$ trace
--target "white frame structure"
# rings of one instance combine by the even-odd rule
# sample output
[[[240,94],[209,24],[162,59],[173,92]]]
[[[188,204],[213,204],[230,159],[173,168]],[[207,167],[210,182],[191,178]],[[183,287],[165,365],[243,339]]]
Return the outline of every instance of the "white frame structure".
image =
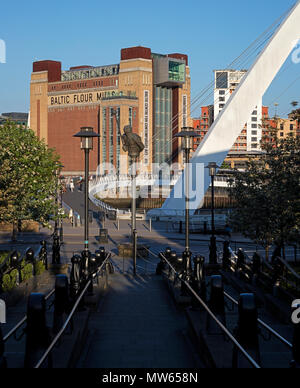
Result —
[[[201,163],[204,167],[210,162],[216,162],[220,167],[240,133],[244,125],[248,120],[253,108],[262,97],[285,62],[293,49],[300,36],[300,0],[299,0],[292,9],[263,51],[261,53],[236,90],[233,94],[223,110],[219,115],[195,153],[190,163],[194,165]],[[178,192],[184,186],[185,176],[185,171],[176,184],[173,191],[165,202],[161,209],[153,210],[150,212],[163,214],[175,210],[184,210],[185,204],[185,200],[184,196],[180,198],[174,198],[174,192]],[[195,210],[200,207],[204,197],[200,198],[198,197],[190,202],[191,209]],[[210,185],[210,178],[207,168],[204,172],[204,193],[207,191]],[[203,179],[200,180],[202,185]]]

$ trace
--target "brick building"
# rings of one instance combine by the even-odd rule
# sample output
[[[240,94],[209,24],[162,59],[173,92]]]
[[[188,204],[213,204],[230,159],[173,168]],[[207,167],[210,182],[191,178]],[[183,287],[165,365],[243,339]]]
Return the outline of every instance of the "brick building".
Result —
[[[152,162],[159,163],[177,161],[181,162],[178,140],[174,141],[173,137],[182,127],[191,125],[190,112],[190,74],[187,55],[181,54],[172,54],[164,55],[152,53],[151,49],[143,47],[121,49],[121,58],[120,63],[107,66],[83,66],[73,67],[63,72],[61,62],[48,60],[33,63],[33,71],[31,76],[30,125],[39,138],[43,138],[50,147],[55,149],[61,156],[65,176],[83,174],[84,157],[80,149],[79,140],[72,137],[83,126],[91,126],[101,137],[95,141],[94,149],[91,153],[91,171],[96,171],[97,166],[102,163],[112,163],[119,174],[127,173],[129,162],[123,163],[123,153],[118,122],[123,133],[123,126],[130,124],[134,132],[140,135],[146,147],[141,157],[142,169],[150,172]]]

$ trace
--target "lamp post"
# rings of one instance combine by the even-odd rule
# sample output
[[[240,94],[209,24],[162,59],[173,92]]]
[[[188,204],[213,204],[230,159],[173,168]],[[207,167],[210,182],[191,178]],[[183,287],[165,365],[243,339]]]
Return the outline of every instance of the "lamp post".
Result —
[[[184,257],[186,258],[185,269],[188,272],[191,268],[191,256],[190,247],[189,232],[190,204],[189,205],[190,200],[189,196],[190,176],[190,168],[189,164],[190,156],[190,152],[194,145],[194,137],[200,137],[194,130],[194,128],[190,127],[184,127],[181,132],[175,135],[176,138],[182,138],[183,140],[182,145],[185,155],[186,170],[185,177],[185,237],[185,248]]]
[[[60,206],[61,210],[60,219],[60,242],[63,243],[63,215],[62,211],[63,207],[63,188],[62,184],[63,178],[64,177],[60,176]]]
[[[85,198],[84,202],[85,212],[85,225],[84,242],[84,246],[85,252],[89,252],[89,222],[88,218],[89,212],[89,153],[93,148],[93,138],[97,138],[100,136],[94,132],[92,127],[82,127],[80,132],[73,136],[81,139],[81,148],[85,153],[85,194],[84,198]]]
[[[136,164],[141,153],[145,147],[142,142],[141,137],[133,132],[131,125],[129,125],[124,127],[124,133],[121,138],[123,145],[123,151],[128,153],[130,159],[131,165],[132,189],[132,235],[133,257],[133,271],[135,276],[137,272],[136,270],[137,256],[137,240],[136,217],[136,176],[137,178]]]
[[[212,220],[211,224],[212,224],[211,230],[212,228],[212,233],[210,243],[210,264],[214,264],[213,265],[217,264],[217,251],[216,247],[215,226],[215,217],[214,219],[215,210],[214,197],[215,199],[214,186],[214,180],[217,173],[217,169],[220,167],[214,162],[210,162],[206,168],[210,169],[209,170],[209,174],[211,178],[211,216]]]
[[[55,175],[55,180],[56,178],[55,185],[56,183],[55,190],[55,201],[56,213],[54,231],[54,236],[57,236],[58,234],[59,217],[58,206],[59,187],[58,183],[60,178],[59,178],[61,171],[64,166],[58,161],[56,161],[55,166],[56,166]]]

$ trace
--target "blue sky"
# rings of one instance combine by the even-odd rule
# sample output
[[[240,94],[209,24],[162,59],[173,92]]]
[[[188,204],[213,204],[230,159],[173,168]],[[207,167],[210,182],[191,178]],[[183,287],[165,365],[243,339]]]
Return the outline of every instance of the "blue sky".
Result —
[[[243,1],[233,0],[208,2],[199,0],[171,1],[165,0],[146,2],[134,0],[122,1],[74,1],[65,0],[48,2],[34,1],[6,1],[1,4],[0,38],[6,42],[7,54],[7,64],[0,64],[0,113],[12,111],[29,111],[29,85],[32,62],[36,60],[50,59],[62,61],[63,69],[78,65],[104,65],[120,62],[120,48],[141,45],[150,47],[153,52],[163,53],[180,52],[188,54],[192,78],[192,98],[213,80],[213,69],[225,68],[283,13],[294,4],[295,0],[262,0]],[[284,67],[282,74],[274,82],[264,98],[264,104],[272,104],[270,112],[274,115],[274,102],[279,103],[278,112],[285,116],[290,109],[290,101],[300,101],[300,65],[292,64],[290,57]],[[202,103],[207,104],[213,101],[208,99]],[[290,84],[294,85],[283,93]],[[197,109],[192,115],[197,116]]]

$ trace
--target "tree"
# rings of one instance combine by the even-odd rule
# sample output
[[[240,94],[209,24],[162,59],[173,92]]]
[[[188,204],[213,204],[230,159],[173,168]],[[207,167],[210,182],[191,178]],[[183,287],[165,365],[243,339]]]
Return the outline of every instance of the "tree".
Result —
[[[244,235],[251,238],[265,247],[274,243],[282,247],[284,257],[285,253],[284,247],[290,240],[295,238],[295,234],[299,236],[300,224],[300,201],[299,197],[300,187],[300,138],[290,138],[261,144],[265,153],[256,160],[249,161],[246,173],[237,172],[235,184],[233,188],[233,195],[237,206],[232,215],[232,222]]]
[[[0,222],[8,223],[12,223],[13,227],[13,238],[15,237],[18,221],[23,220],[34,220],[46,226],[49,225],[51,215],[57,214],[54,198],[56,194],[57,178],[56,174],[59,157],[55,154],[53,150],[49,149],[44,142],[39,140],[32,130],[21,127],[11,122],[6,122],[0,129]]]

